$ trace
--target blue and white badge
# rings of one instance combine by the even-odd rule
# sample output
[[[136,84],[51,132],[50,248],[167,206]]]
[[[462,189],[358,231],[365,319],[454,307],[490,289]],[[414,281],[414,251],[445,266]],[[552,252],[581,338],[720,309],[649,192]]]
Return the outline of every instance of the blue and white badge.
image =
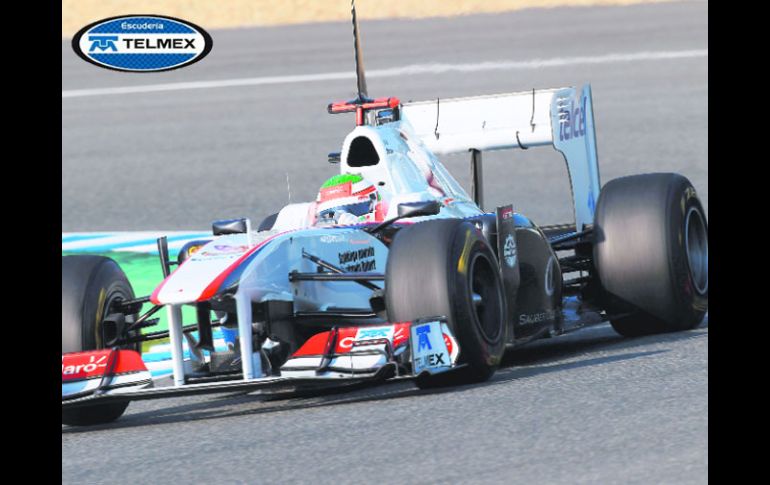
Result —
[[[73,50],[87,62],[109,69],[131,72],[158,72],[184,67],[200,60],[210,52],[213,44],[211,36],[200,27],[184,20],[156,15],[130,15],[105,19],[86,26],[75,35],[72,41]]]
[[[452,364],[449,351],[444,340],[440,321],[438,321],[411,326],[411,346],[414,374],[416,375],[423,371],[434,373],[442,372],[450,369]]]

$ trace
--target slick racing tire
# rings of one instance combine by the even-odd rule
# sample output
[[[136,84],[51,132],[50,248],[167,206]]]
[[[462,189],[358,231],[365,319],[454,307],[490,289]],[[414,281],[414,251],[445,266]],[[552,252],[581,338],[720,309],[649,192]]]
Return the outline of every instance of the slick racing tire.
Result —
[[[705,213],[692,185],[685,176],[669,173],[657,173],[630,176],[611,180],[602,190],[596,207],[594,233],[594,258],[608,313],[620,315],[611,319],[612,327],[623,336],[636,336],[692,329],[699,324],[708,308],[708,229]]]
[[[134,298],[134,292],[125,275],[116,262],[109,258],[98,256],[75,255],[62,257],[62,353],[94,350],[104,348],[102,323],[111,305],[118,298],[125,300]],[[128,402],[120,402],[62,410],[62,423],[70,425],[90,425],[111,422],[120,417],[128,406]]]
[[[425,373],[416,380],[418,387],[425,388],[481,382],[490,378],[499,364],[505,349],[505,326],[507,312],[502,283],[496,259],[489,244],[479,230],[471,223],[456,219],[440,219],[418,223],[400,230],[396,235],[390,249],[386,270],[385,298],[387,315],[390,322],[412,321],[422,317],[446,316],[450,328],[459,344],[458,364],[467,365],[458,369],[434,375]]]

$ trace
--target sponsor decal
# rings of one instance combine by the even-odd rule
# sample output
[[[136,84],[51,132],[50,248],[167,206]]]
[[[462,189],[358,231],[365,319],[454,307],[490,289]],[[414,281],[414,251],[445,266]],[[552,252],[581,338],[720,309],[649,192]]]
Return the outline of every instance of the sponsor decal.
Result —
[[[106,371],[112,349],[62,354],[62,381],[69,381],[90,379],[102,377]],[[141,357],[137,352],[128,350],[120,350],[115,355],[116,360],[114,370],[114,374],[121,374],[134,372],[147,371]]]
[[[448,363],[448,355],[441,353],[434,353],[432,354],[427,354],[423,356],[417,358],[416,365],[424,367],[435,367],[446,366]],[[445,362],[444,358],[447,358],[447,362]]]
[[[519,317],[519,325],[528,325],[546,321],[552,320],[556,318],[556,311],[552,309],[538,313],[530,314],[521,314]]]
[[[403,344],[408,342],[408,337],[409,333],[408,330],[410,324],[406,323],[402,323],[394,325],[394,332],[392,338],[392,346],[394,349],[398,347]]]
[[[319,238],[321,243],[344,243],[346,239],[347,238],[343,235],[323,235]]]
[[[505,207],[501,212],[501,218],[504,220],[511,219],[513,216],[514,210],[510,207]]]
[[[211,36],[199,26],[178,18],[147,14],[107,18],[88,25],[79,31],[72,40],[73,50],[85,61],[107,69],[130,72],[155,72],[166,71],[183,67],[203,59],[211,50],[213,43]]]
[[[441,372],[449,369],[451,366],[450,354],[447,348],[445,336],[442,330],[440,322],[431,322],[419,325],[413,325],[411,329],[411,340],[412,358],[414,373],[418,374],[423,371],[427,371],[433,373]]]
[[[88,355],[86,362],[69,362],[65,366],[65,357],[62,355],[62,379],[71,379],[78,378],[83,379],[88,378],[90,374],[94,374],[99,369],[101,369],[100,376],[106,368],[109,352],[98,355]]]
[[[544,280],[545,293],[549,296],[552,296],[554,292],[554,283],[553,278],[555,258],[551,256],[546,266]]]
[[[233,259],[237,259],[240,254],[236,253],[228,254],[209,251],[200,251],[188,260],[198,262],[214,260]]]
[[[376,270],[375,252],[374,247],[368,245],[368,247],[356,250],[346,251],[338,253],[338,257],[339,263],[346,272],[366,272]]]
[[[430,327],[428,326],[423,326],[416,329],[416,334],[419,340],[418,343],[418,351],[422,351],[423,349],[428,350],[432,350],[432,346],[431,346],[429,337]]]
[[[352,348],[361,345],[385,345],[389,340],[393,349],[405,344],[409,341],[409,323],[400,323],[381,327],[343,327],[338,330],[335,353],[339,354],[350,353]],[[296,357],[323,354],[331,332],[327,331],[315,335],[308,339],[291,357]],[[448,346],[451,355],[452,344],[450,340]],[[444,335],[445,344],[448,337]]]
[[[234,246],[230,245],[214,245],[214,249],[218,252],[223,253],[230,253],[243,252],[249,249],[247,245],[238,245]]]
[[[448,327],[447,323],[442,323],[442,333],[444,341],[452,363],[455,363],[459,354],[459,347],[451,332]]]
[[[337,340],[337,344],[335,348],[335,353],[345,353],[350,351],[353,346],[353,344],[356,340],[358,329],[355,327],[345,327],[338,330]],[[324,333],[328,335],[328,332]]]
[[[467,273],[468,265],[468,260],[472,243],[471,234],[471,230],[466,230],[465,239],[464,245],[459,259],[457,269],[459,273],[463,275]]]
[[[364,345],[386,345],[392,339],[394,328],[391,324],[390,326],[380,327],[359,328],[356,335],[355,340],[352,344],[353,346]]]
[[[246,245],[214,245],[214,246],[198,253],[208,259],[233,257],[237,256],[245,252],[250,248]]]
[[[325,201],[342,197],[349,196],[352,194],[352,183],[350,182],[341,184],[330,187],[320,189],[320,198],[319,202],[325,202]]]
[[[503,253],[506,264],[510,267],[513,268],[516,262],[517,254],[517,249],[515,239],[512,234],[508,234],[505,241],[503,249]]]
[[[574,99],[570,99],[568,104],[561,99],[558,112],[560,125],[559,134],[560,141],[563,141],[581,137],[585,135],[586,125],[586,113],[585,109],[587,97],[583,96],[581,99],[580,105],[576,106]]]
[[[363,328],[359,330],[356,340],[361,340],[373,338],[389,338],[391,329],[391,327],[385,327],[383,328]]]

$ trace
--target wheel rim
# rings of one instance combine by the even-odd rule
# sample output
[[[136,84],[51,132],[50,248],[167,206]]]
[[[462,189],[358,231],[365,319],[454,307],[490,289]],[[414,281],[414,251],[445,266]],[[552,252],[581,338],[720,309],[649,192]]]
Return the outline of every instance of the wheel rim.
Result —
[[[480,330],[483,338],[491,343],[499,338],[501,331],[500,323],[503,317],[502,300],[502,294],[495,276],[495,268],[483,254],[478,254],[473,259],[470,266],[471,290],[470,298],[473,317],[477,326]]]
[[[685,245],[690,275],[696,290],[700,294],[705,294],[708,289],[708,239],[706,226],[701,212],[692,206],[687,213],[685,221]]]

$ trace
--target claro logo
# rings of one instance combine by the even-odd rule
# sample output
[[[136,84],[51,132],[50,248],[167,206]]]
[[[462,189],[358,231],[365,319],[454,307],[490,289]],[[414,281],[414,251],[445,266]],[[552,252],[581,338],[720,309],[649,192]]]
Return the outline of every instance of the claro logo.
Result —
[[[83,374],[83,375],[90,374],[101,368],[106,368],[108,355],[103,355],[99,356],[91,355],[88,361],[69,365],[64,365],[64,356],[62,359],[62,377],[68,377]]]
[[[180,68],[201,60],[210,52],[213,44],[211,36],[200,27],[184,20],[156,15],[131,15],[104,19],[86,26],[75,35],[72,41],[73,50],[84,60],[100,67],[121,71],[134,72],[158,72]]]

